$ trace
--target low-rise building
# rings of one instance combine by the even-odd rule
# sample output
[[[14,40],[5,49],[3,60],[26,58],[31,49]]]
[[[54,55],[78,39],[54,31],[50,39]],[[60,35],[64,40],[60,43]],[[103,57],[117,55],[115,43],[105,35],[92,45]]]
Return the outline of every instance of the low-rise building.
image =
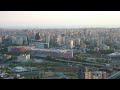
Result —
[[[91,74],[91,78],[94,79],[105,79],[107,77],[107,73],[103,71],[92,71]]]
[[[31,51],[31,55],[37,57],[48,57],[46,56],[58,57],[71,58],[73,57],[73,51],[72,50],[68,50],[54,49],[32,49]]]
[[[5,60],[12,58],[11,57],[11,55],[4,54],[3,56],[2,54],[2,59]]]
[[[49,43],[44,43],[39,40],[31,40],[31,42],[29,42],[29,46],[34,46],[36,48],[44,49],[45,48],[49,48]]]
[[[21,52],[25,52],[30,50],[35,47],[31,46],[9,46],[8,48],[8,52],[15,52],[13,53],[19,52],[17,53]]]
[[[28,71],[26,69],[20,66],[19,66],[12,68],[12,71],[17,72],[23,72]]]
[[[21,54],[21,55],[17,57],[17,62],[26,62],[30,60],[30,54]]]
[[[120,62],[120,53],[116,52],[114,53],[108,54],[107,58],[111,61],[114,62]]]
[[[104,44],[103,43],[100,47],[101,50],[106,50],[110,49],[110,46],[108,46]]]

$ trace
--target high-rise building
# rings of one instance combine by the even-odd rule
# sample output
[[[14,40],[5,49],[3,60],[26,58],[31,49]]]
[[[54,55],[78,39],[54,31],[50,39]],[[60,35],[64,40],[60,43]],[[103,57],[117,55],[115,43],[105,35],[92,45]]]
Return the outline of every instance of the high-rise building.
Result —
[[[102,75],[102,79],[106,79],[107,77],[107,72],[103,72]]]
[[[65,34],[61,34],[61,41],[62,45],[65,45],[65,40],[66,42],[65,38],[66,40],[66,35]]]
[[[97,47],[101,46],[100,45],[100,41],[99,40],[95,41],[97,42]]]
[[[18,37],[17,40],[17,45],[23,45],[23,37]]]
[[[50,34],[46,35],[46,39],[45,37],[46,41],[45,39],[46,43],[50,43]]]
[[[56,41],[59,46],[61,46],[62,40],[60,34],[59,36],[58,34],[57,39]]]
[[[55,34],[51,34],[50,39],[50,46],[56,46],[56,38],[57,38]]]
[[[38,33],[35,35],[35,39],[38,40],[40,39],[40,33]]]
[[[89,68],[85,66],[79,66],[77,72],[77,78],[80,79],[91,79],[91,72]]]
[[[65,37],[62,37],[61,40],[61,42],[64,46],[65,44]]]
[[[12,43],[11,37],[8,36],[3,39],[4,41],[2,42],[6,45],[11,45]]]
[[[86,71],[85,74],[85,79],[91,79],[91,71]]]
[[[73,40],[70,40],[70,48],[72,49],[74,47],[73,42]]]
[[[91,79],[91,73],[90,68],[85,66],[85,79]]]
[[[17,40],[15,36],[11,36],[12,44],[16,44]]]
[[[87,29],[83,29],[85,30],[83,32],[86,37],[87,35]]]
[[[80,45],[80,38],[77,38],[75,42],[75,45],[78,46]]]
[[[0,37],[0,44],[2,44],[2,37]]]

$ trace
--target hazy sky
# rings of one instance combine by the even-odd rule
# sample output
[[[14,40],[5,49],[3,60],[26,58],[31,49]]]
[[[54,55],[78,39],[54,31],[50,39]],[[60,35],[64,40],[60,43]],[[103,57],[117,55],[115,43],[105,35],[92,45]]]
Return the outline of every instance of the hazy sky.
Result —
[[[0,27],[21,27],[25,26],[36,27],[47,28],[52,27],[74,27],[72,28],[77,27],[120,27],[120,11],[0,11]]]

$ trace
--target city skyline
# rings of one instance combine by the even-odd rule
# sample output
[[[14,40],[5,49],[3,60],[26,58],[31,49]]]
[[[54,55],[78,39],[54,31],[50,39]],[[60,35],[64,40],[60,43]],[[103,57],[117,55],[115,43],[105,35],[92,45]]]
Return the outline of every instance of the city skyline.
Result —
[[[26,27],[29,28],[33,27],[46,28],[80,28],[84,27],[87,28],[92,27],[94,28],[99,27],[110,28],[108,27],[116,28],[120,27],[120,11],[0,11],[0,27],[5,28],[3,27],[12,28],[22,28]]]
[[[48,29],[32,28],[20,29],[0,28],[0,79],[120,79],[120,28],[77,28],[63,29],[65,28],[57,29]]]

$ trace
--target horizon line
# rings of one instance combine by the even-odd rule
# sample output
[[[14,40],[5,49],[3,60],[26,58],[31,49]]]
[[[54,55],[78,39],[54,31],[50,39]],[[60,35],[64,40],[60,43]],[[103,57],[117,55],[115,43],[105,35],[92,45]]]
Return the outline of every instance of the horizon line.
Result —
[[[0,27],[0,29],[73,29],[86,28],[120,28],[120,27],[46,27],[48,28],[44,27]]]

